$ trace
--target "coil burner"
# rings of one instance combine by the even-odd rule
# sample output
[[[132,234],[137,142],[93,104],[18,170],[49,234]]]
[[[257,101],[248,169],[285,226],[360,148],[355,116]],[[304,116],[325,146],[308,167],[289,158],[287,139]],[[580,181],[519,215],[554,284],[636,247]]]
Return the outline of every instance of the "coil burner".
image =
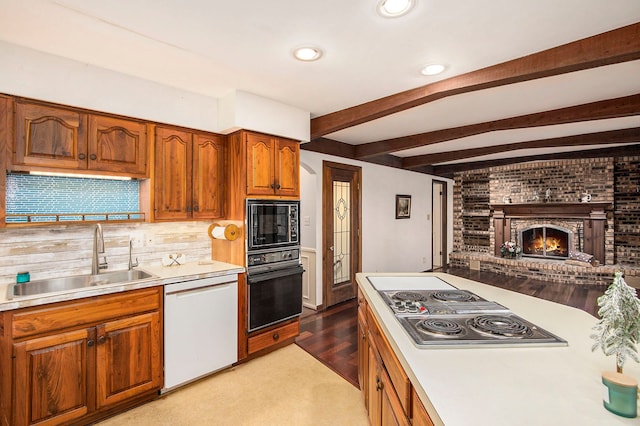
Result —
[[[400,291],[392,293],[392,298],[396,300],[403,301],[411,301],[415,302],[420,301],[427,301],[427,296],[422,293],[418,292],[406,291]]]
[[[470,292],[465,292],[457,290],[451,291],[444,290],[442,291],[437,291],[432,294],[432,298],[441,301],[449,301],[462,302],[477,301],[482,299],[480,297]]]
[[[416,328],[423,332],[442,337],[458,337],[463,335],[466,333],[464,327],[453,321],[443,318],[428,318],[421,321],[416,324]]]
[[[467,321],[468,325],[481,333],[488,334],[492,336],[502,337],[521,338],[527,337],[533,335],[532,329],[519,320],[512,316],[500,315],[480,315],[472,318]]]

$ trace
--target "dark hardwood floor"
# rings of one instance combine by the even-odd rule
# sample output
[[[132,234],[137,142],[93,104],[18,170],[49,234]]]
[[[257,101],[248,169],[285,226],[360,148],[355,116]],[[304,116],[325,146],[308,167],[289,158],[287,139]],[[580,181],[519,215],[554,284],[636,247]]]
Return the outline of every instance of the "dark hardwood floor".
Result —
[[[296,340],[296,344],[333,370],[355,386],[359,388],[357,374],[357,300],[353,299],[323,311],[318,312],[305,308],[301,318],[300,335]],[[547,282],[530,279],[514,278],[486,272],[472,271],[464,269],[448,269],[447,273],[491,285],[578,308],[596,316],[598,308],[596,299],[605,292],[607,286],[577,286]]]

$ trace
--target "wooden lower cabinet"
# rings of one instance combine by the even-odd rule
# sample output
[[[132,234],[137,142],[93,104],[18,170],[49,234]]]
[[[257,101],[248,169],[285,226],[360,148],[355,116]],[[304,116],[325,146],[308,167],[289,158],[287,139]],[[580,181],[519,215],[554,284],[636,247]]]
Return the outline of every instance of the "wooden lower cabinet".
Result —
[[[360,386],[368,413],[370,424],[374,426],[403,425],[413,425],[428,426],[433,424],[424,406],[418,397],[409,379],[367,304],[366,300],[359,291],[358,298],[358,330],[359,338],[358,347],[359,367],[358,371]]]
[[[0,363],[2,424],[15,426],[34,425],[84,424],[113,413],[115,409],[154,398],[163,384],[161,321],[162,294],[160,286],[152,288],[10,311],[1,314],[5,333],[1,337]]]

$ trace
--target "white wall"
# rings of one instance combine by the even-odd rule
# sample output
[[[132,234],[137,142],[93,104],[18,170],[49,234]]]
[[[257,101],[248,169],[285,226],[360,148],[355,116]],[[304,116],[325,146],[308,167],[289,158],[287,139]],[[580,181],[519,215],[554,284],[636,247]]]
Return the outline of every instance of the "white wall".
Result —
[[[309,112],[243,91],[235,91],[222,101],[216,98],[182,90],[150,81],[0,41],[0,93],[21,96],[163,123],[177,125],[195,129],[220,133],[227,133],[237,128],[248,129],[298,140],[309,140],[310,116]]]
[[[181,90],[149,81],[14,45],[0,41],[0,93],[27,97],[105,112],[214,132],[218,129],[218,99]]]
[[[316,302],[322,304],[322,165],[323,160],[354,165],[362,167],[362,269],[367,272],[416,272],[430,269],[432,264],[431,212],[432,206],[432,184],[433,176],[301,150],[301,214],[302,222],[301,243],[303,247],[315,248],[317,253],[316,276]],[[395,194],[412,195],[411,219],[395,219]],[[449,204],[447,209],[451,218],[453,214],[453,180],[436,178],[447,182]],[[449,221],[447,254],[452,250],[453,232],[452,221]],[[309,216],[310,225],[306,228],[303,221]],[[315,200],[309,205],[305,205],[305,200]]]

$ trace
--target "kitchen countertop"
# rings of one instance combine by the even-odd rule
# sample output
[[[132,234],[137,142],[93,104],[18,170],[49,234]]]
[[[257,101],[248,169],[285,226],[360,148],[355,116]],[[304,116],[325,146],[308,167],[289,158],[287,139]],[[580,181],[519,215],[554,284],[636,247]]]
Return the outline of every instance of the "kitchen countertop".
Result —
[[[161,265],[143,264],[135,268],[155,275],[153,277],[128,283],[107,284],[77,289],[27,296],[17,297],[11,300],[7,299],[7,292],[8,284],[0,285],[0,311],[6,311],[20,308],[101,295],[180,282],[245,272],[244,267],[232,264],[216,261],[205,261],[201,262],[189,262],[182,265],[166,267]],[[25,283],[20,285],[29,285]]]
[[[589,337],[598,319],[581,310],[443,273],[403,274],[358,273],[357,279],[358,284],[434,423],[452,426],[473,424],[478,425],[638,425],[638,419],[627,419],[607,411],[603,406],[604,386],[601,381],[601,371],[615,371],[615,356],[605,357],[601,350],[591,351],[593,340]],[[502,347],[496,346],[476,348],[418,348],[396,319],[376,290],[392,289],[394,280],[383,279],[373,280],[379,288],[375,288],[366,277],[399,277],[413,288],[429,289],[431,279],[438,278],[458,288],[471,291],[486,299],[501,303],[521,317],[567,340],[569,346],[551,347]],[[640,365],[629,359],[624,365],[624,373],[636,379],[640,379]]]

